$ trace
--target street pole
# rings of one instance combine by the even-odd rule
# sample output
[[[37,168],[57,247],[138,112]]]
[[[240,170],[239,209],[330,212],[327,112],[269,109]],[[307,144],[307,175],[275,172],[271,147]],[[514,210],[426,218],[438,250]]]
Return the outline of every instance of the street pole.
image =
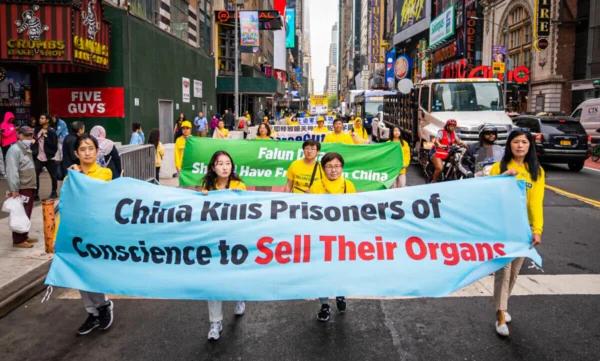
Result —
[[[234,18],[235,28],[234,33],[235,31],[235,44],[234,48],[235,58],[234,83],[234,118],[239,117],[239,70],[238,72],[239,64],[239,54],[238,23],[238,6],[236,2],[235,7],[235,13]]]

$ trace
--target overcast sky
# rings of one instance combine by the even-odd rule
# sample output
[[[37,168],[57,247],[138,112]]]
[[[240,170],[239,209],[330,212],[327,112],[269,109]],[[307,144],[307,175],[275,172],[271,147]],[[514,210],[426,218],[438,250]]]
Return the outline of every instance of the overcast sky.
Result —
[[[338,19],[338,1],[332,0],[308,0],[310,16],[310,35],[312,63],[312,76],[314,80],[314,91],[318,94],[322,94],[326,78],[326,69],[329,59],[329,47],[331,40],[331,29],[333,25]]]

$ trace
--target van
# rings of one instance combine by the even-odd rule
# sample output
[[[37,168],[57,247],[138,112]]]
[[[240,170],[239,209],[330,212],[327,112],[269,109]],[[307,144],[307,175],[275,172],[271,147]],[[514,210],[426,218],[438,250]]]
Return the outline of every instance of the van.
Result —
[[[592,143],[600,143],[600,132],[597,131],[600,129],[600,98],[586,100],[579,105],[573,112],[571,116],[572,117],[580,121],[580,122],[586,131],[587,134],[592,137]]]

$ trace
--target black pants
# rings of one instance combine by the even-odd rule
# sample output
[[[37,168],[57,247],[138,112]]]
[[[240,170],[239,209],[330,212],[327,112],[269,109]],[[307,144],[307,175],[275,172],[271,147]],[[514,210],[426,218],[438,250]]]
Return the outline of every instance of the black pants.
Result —
[[[48,170],[51,178],[52,190],[52,194],[56,194],[57,188],[57,167],[58,165],[56,161],[52,160],[48,160],[44,162],[40,161],[36,158],[34,160],[35,165],[36,177],[37,186],[36,191],[36,196],[39,196],[39,192],[40,184],[39,176],[42,171],[44,167]]]
[[[160,169],[162,167],[155,167],[156,172],[155,174],[155,178],[158,183],[161,180],[159,179]]]

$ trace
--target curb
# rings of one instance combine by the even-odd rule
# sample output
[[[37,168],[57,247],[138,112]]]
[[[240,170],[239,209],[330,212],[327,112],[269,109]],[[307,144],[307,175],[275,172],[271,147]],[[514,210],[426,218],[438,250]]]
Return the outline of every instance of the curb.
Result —
[[[4,317],[13,310],[21,305],[40,292],[45,288],[44,281],[49,270],[51,260],[48,260],[21,277],[0,288],[0,318]]]

